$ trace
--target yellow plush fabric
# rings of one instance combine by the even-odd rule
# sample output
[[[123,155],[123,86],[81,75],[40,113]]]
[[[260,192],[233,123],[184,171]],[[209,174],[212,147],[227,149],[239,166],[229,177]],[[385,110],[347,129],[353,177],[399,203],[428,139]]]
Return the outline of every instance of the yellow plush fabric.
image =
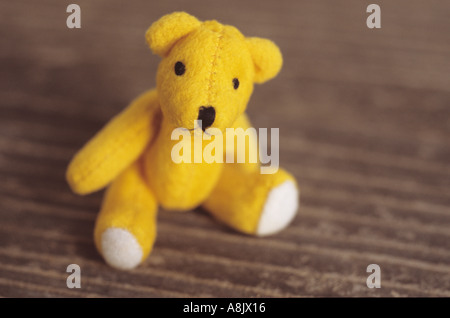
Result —
[[[101,210],[97,218],[94,235],[96,246],[99,251],[102,251],[101,236],[104,231],[109,228],[121,228],[127,230],[135,236],[143,251],[142,259],[145,259],[149,254],[156,236],[156,222],[157,200],[146,183],[143,177],[141,163],[137,161],[118,176],[108,189],[103,200]]]
[[[250,159],[250,152],[251,147],[255,148],[257,153],[259,153],[259,147],[257,139],[255,139],[253,135],[250,134],[247,140],[248,144],[243,151],[238,152],[238,146],[237,137],[234,141],[233,161],[238,169],[242,169],[248,172],[255,172],[257,169],[259,173],[259,158],[256,158],[256,162],[252,162]],[[245,131],[250,128],[252,128],[250,121],[246,113],[243,113],[234,123],[232,127],[233,129],[237,129],[241,128]],[[224,149],[226,150],[227,139],[224,137]],[[238,158],[242,153],[244,157]],[[244,161],[241,164],[240,161]],[[227,155],[225,152],[225,157]],[[223,161],[226,162],[226,160]]]
[[[282,56],[280,51],[276,45],[270,40],[253,37],[247,39],[247,45],[251,53],[254,62],[255,68],[255,74],[254,81],[257,83],[262,83],[276,76],[281,68],[282,64]]]
[[[114,118],[75,155],[67,169],[66,178],[73,191],[79,194],[87,194],[100,189],[104,187],[112,181],[122,171],[137,159],[158,130],[158,117],[160,117],[156,91],[152,90],[143,94],[139,97],[126,109]]]
[[[146,39],[150,47],[154,53],[163,57],[173,45],[181,38],[192,31],[198,28],[201,24],[196,18],[184,12],[176,12],[165,16],[153,23],[146,33]]]
[[[157,87],[143,94],[134,101],[121,113],[115,117],[75,155],[68,167],[66,177],[73,191],[79,194],[87,194],[109,185],[95,227],[95,241],[99,251],[110,265],[122,269],[132,268],[145,259],[150,252],[156,236],[155,218],[158,205],[171,210],[186,211],[202,204],[213,216],[237,230],[249,234],[263,235],[281,230],[291,221],[297,208],[297,188],[294,178],[282,169],[273,175],[260,174],[259,163],[206,163],[204,157],[201,163],[175,163],[170,156],[178,140],[172,140],[171,136],[176,128],[183,127],[193,155],[195,149],[206,149],[215,139],[214,135],[210,141],[201,140],[205,133],[198,126],[197,119],[201,119],[213,129],[225,133],[226,128],[246,128],[252,127],[245,111],[255,83],[262,83],[276,76],[282,65],[282,56],[277,46],[269,40],[258,38],[247,38],[234,27],[222,24],[214,20],[202,22],[185,12],[176,12],[165,16],[151,25],[145,36],[150,49],[162,58],[156,76]],[[257,147],[255,138],[251,137],[249,142]],[[209,110],[208,117],[202,117],[205,109]],[[249,148],[244,153],[248,160]]]
[[[209,212],[219,220],[238,231],[250,234],[255,234],[265,201],[270,190],[284,182],[289,180],[294,182],[294,178],[284,170],[280,169],[274,174],[265,175],[261,174],[257,170],[253,171],[244,171],[240,170],[234,165],[225,164],[221,177],[216,187],[206,200],[203,205]]]
[[[177,164],[171,160],[171,152],[173,147],[178,141],[170,138],[172,132],[176,127],[170,124],[168,120],[164,118],[161,127],[158,138],[148,152],[144,154],[145,172],[148,183],[158,199],[159,204],[166,209],[180,211],[192,209],[201,204],[212,190],[218,180],[223,164],[215,163],[210,164],[193,162],[185,164]],[[191,154],[193,154],[195,145],[194,136],[191,136]],[[209,143],[204,140],[202,150]]]
[[[212,105],[216,111],[216,119],[213,127],[223,130],[227,127],[231,127],[234,122],[245,109],[253,89],[254,68],[253,60],[244,37],[238,30],[230,26],[224,26],[215,21],[207,21],[203,25],[186,36],[180,39],[159,65],[157,75],[157,88],[163,114],[175,127],[181,127],[192,128],[195,120],[197,119],[199,106],[207,106]],[[173,71],[174,66],[177,61],[183,62],[187,70],[183,76],[176,76]],[[238,78],[240,83],[238,90],[233,88],[233,78]]]

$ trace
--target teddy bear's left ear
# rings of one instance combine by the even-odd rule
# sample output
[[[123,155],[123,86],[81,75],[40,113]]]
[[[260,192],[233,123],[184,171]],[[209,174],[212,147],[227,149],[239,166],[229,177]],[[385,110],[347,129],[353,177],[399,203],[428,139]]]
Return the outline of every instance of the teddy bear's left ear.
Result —
[[[254,63],[255,69],[255,74],[254,81],[257,83],[262,83],[275,77],[281,69],[283,60],[282,55],[277,45],[273,42],[269,40],[261,38],[253,37],[246,39],[247,45],[249,49]]]
[[[200,26],[201,22],[194,17],[184,12],[176,12],[169,14],[162,17],[150,26],[146,33],[146,39],[149,46],[154,53],[159,55],[162,57],[166,55],[174,45],[176,41],[194,30]]]

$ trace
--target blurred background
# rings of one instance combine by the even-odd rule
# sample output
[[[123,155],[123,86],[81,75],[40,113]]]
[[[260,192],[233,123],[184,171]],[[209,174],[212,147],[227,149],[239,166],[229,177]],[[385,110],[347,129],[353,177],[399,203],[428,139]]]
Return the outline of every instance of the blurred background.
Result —
[[[66,8],[72,1],[18,1],[0,2],[0,297],[249,297],[348,296],[450,296],[450,18],[450,3],[446,1],[298,1],[294,0],[160,1],[75,1],[81,8],[81,29],[68,29]],[[73,195],[64,181],[64,173],[71,156],[111,118],[140,93],[154,86],[159,58],[151,53],[144,41],[144,32],[161,15],[182,9],[202,20],[214,19],[237,27],[244,35],[270,38],[278,44],[284,56],[284,67],[277,78],[255,89],[247,111],[255,127],[280,127],[280,164],[295,175],[301,188],[301,208],[292,225],[281,234],[261,239],[238,234],[219,224],[202,211],[180,214],[161,211],[158,217],[158,237],[149,259],[135,271],[121,272],[108,267],[95,250],[92,237],[94,223],[103,192],[83,197]],[[66,266],[73,263],[81,266],[82,289],[67,289]],[[371,2],[381,6],[381,29],[368,29],[366,8]],[[378,264],[381,269],[381,289],[369,289],[366,285],[368,264]]]

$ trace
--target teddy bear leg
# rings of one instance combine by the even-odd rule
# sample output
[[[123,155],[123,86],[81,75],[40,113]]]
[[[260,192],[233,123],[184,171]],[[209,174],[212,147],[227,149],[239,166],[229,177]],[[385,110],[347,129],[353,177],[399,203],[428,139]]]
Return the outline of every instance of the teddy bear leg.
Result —
[[[157,201],[142,176],[139,163],[135,163],[126,169],[108,188],[104,197],[101,209],[96,222],[94,235],[97,248],[104,258],[107,263],[113,267],[120,269],[132,269],[142,262],[149,254],[152,248],[156,235],[156,223]]]
[[[294,178],[284,170],[280,169],[275,174],[260,174],[259,169],[252,171],[246,171],[234,165],[225,164],[221,177],[217,185],[209,197],[203,205],[214,217],[238,231],[253,235],[262,236],[273,234],[283,229],[292,221],[296,214],[298,208],[299,192]]]

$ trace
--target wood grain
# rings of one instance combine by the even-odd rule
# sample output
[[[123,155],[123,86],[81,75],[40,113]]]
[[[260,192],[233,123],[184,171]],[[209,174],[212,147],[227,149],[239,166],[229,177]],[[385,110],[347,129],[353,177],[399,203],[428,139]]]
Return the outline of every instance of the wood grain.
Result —
[[[136,1],[125,7],[121,1],[95,2],[83,0],[76,2],[82,7],[82,29],[70,30],[65,27],[67,1],[43,1],[33,3],[26,1],[4,1],[0,3],[0,101],[0,297],[288,297],[313,296],[450,296],[450,40],[450,4],[443,1],[376,1],[382,7],[382,29],[370,30],[365,26],[367,1],[258,1],[257,5],[252,1]],[[153,86],[158,59],[145,46],[143,35],[147,27],[160,16],[176,10],[184,10],[203,19],[215,19],[238,27],[245,35],[272,38],[280,47],[284,56],[284,68],[276,79],[255,89],[248,110],[255,127],[280,127],[280,163],[297,177],[302,192],[300,213],[288,229],[272,237],[261,239],[238,234],[217,223],[201,210],[180,214],[161,211],[158,217],[158,237],[152,254],[145,264],[131,272],[120,272],[107,267],[93,247],[92,232],[102,193],[81,197],[72,194],[64,180],[65,169],[72,155],[111,117],[142,91]],[[82,267],[82,289],[72,290],[66,287],[66,266],[73,262]],[[374,262],[382,268],[382,288],[374,290],[366,287],[366,266]]]

